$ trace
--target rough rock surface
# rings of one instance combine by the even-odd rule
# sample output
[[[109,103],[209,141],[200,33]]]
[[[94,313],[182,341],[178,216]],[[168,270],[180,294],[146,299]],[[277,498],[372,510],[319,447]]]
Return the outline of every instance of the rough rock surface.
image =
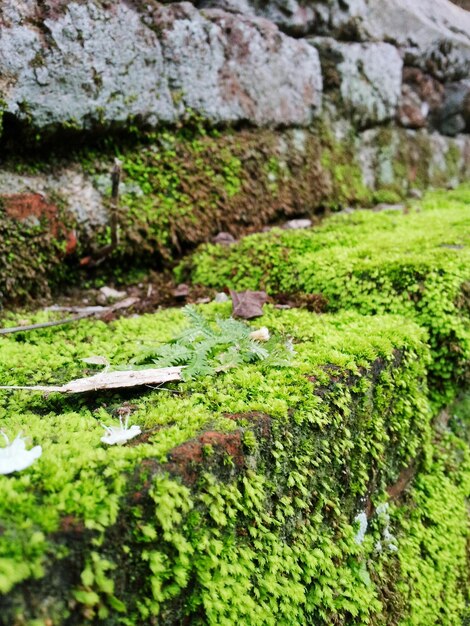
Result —
[[[396,45],[404,52],[406,65],[415,65],[441,79],[459,78],[468,74],[470,59],[470,14],[446,0],[420,0],[420,2],[410,2],[406,0],[372,0],[361,2],[346,0],[344,4],[350,6],[349,17],[340,26],[350,28],[354,27],[361,40],[387,41]]]
[[[98,2],[61,4],[28,2],[20,3],[9,0],[2,4],[0,46],[0,93],[4,110],[23,122],[38,128],[62,125],[80,128],[123,123],[133,118],[154,126],[159,122],[174,122],[191,109],[213,122],[229,122],[245,120],[260,124],[304,124],[310,122],[321,101],[322,78],[317,52],[305,43],[286,37],[271,23],[264,20],[239,17],[216,10],[202,14],[188,3],[145,8],[145,13],[125,2],[104,5]]]
[[[414,187],[418,182],[420,187],[433,186],[454,186],[470,177],[470,136],[462,135],[454,138],[446,137],[437,133],[429,133],[424,130],[385,129],[373,128],[361,133],[355,141],[356,154],[364,182],[370,189],[379,189],[385,187],[407,190]]]
[[[20,174],[4,169],[0,169],[0,196],[12,195],[24,196],[30,194],[35,194],[51,200],[61,201],[66,207],[68,211],[83,228],[87,230],[107,223],[108,219],[103,200],[103,196],[89,178],[81,170],[77,165],[67,167],[48,174]]]
[[[412,67],[405,67],[403,71],[403,80],[401,98],[397,116],[397,120],[400,125],[409,128],[420,128],[427,125],[429,117],[433,118],[442,106],[444,98],[444,87],[438,80],[427,74],[418,68]]]
[[[264,17],[276,23],[282,31],[299,36],[310,34],[332,36],[344,41],[384,41],[395,45],[403,50],[406,62],[429,71],[439,78],[460,77],[468,73],[470,58],[470,14],[448,0],[421,0],[415,3],[404,0],[323,0],[313,3],[306,0],[274,0],[267,2],[260,0],[200,0],[199,6],[218,6],[230,11]]]
[[[363,44],[338,42],[331,38],[316,38],[309,41],[319,50],[325,82],[325,87],[338,88],[341,98],[341,105],[344,113],[361,127],[378,124],[394,117],[400,96],[403,64],[400,54],[394,46],[384,43],[375,43]]]
[[[444,134],[452,136],[470,131],[470,80],[465,80],[455,83],[451,83],[446,86],[443,105],[437,113],[437,128]]]

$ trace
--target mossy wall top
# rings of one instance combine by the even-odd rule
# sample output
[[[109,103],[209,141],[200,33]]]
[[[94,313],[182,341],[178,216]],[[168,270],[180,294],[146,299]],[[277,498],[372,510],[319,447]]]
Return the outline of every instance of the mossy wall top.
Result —
[[[400,553],[386,546],[373,557],[375,543],[390,529],[388,520],[372,511],[386,496],[385,490],[430,441],[430,413],[424,380],[430,356],[421,329],[399,317],[363,317],[349,312],[320,318],[306,312],[269,310],[261,321],[273,332],[292,336],[296,352],[291,365],[280,369],[247,364],[219,377],[208,377],[165,390],[110,394],[73,399],[20,392],[2,392],[0,411],[5,431],[13,437],[19,430],[43,446],[43,457],[22,474],[0,477],[2,520],[0,578],[2,615],[12,624],[117,624],[156,623],[233,624],[386,623],[391,611],[398,623],[428,592],[426,585],[413,586],[415,546],[402,531],[419,522],[407,504],[393,527]],[[149,343],[166,339],[183,325],[182,313],[170,310],[160,314],[121,321],[110,325],[82,321],[76,328],[36,331],[25,344],[20,335],[1,340],[1,381],[11,383],[57,382],[80,373],[79,357],[100,353],[116,364],[125,363]],[[451,504],[455,509],[452,525],[445,528],[453,538],[452,549],[432,585],[444,614],[451,619],[463,609],[464,526],[461,503],[468,483],[448,483],[447,501],[431,507]],[[141,426],[144,434],[125,446],[106,448],[100,444],[101,422],[112,424],[123,407],[131,413],[131,421]],[[366,542],[357,544],[354,517],[364,508],[371,520]],[[445,465],[433,470],[431,448],[426,466],[436,481],[448,481]],[[229,311],[221,305],[204,309],[209,316]],[[429,567],[427,556],[419,570],[424,581]],[[430,539],[430,560],[441,547]],[[394,589],[393,600],[384,589]],[[425,607],[414,615],[427,615]]]
[[[226,287],[238,289],[266,289],[269,293],[292,292],[320,293],[327,298],[330,310],[354,309],[364,313],[394,312],[415,318],[428,332],[433,354],[430,383],[442,402],[452,398],[452,384],[467,374],[470,356],[469,293],[470,269],[470,193],[467,186],[453,192],[433,192],[407,212],[388,211],[377,213],[361,211],[335,217],[318,228],[298,231],[274,231],[245,238],[238,244],[228,247],[210,245],[202,248],[189,262],[192,280],[219,289]]]

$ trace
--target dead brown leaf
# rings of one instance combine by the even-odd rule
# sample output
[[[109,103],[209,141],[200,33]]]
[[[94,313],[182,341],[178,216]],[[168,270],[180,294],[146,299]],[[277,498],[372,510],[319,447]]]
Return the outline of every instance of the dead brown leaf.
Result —
[[[251,291],[249,290],[238,292],[230,290],[230,295],[232,299],[233,307],[233,315],[245,319],[250,319],[262,316],[263,314],[263,305],[267,302],[268,297],[265,291]]]

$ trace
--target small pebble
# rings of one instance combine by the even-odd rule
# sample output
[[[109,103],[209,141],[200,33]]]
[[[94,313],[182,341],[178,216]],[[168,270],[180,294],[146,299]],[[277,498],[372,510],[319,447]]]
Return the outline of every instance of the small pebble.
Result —
[[[294,220],[287,221],[284,226],[285,229],[303,229],[308,228],[312,226],[312,221],[309,219],[292,219]]]
[[[119,291],[115,289],[110,287],[105,286],[100,288],[100,292],[105,299],[108,300],[116,300],[123,299],[128,294],[124,291]]]
[[[188,297],[190,291],[189,286],[183,283],[178,285],[177,286],[173,291],[173,296],[176,298],[180,298],[182,299]]]
[[[423,195],[422,191],[416,188],[411,188],[408,192],[408,196],[411,198],[417,199],[421,199],[423,196]]]
[[[234,236],[227,232],[219,232],[216,236],[211,239],[212,243],[219,244],[228,245],[232,244],[236,242],[236,240]]]
[[[227,302],[229,299],[229,297],[224,292],[220,292],[216,294],[213,301],[217,303]]]

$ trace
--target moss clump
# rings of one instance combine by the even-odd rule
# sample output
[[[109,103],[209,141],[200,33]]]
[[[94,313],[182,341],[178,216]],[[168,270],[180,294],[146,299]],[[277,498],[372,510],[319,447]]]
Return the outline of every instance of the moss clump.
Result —
[[[122,198],[121,233],[121,244],[115,256],[132,256],[134,262],[148,263],[149,255],[168,261],[184,249],[207,240],[219,231],[227,230],[237,235],[249,228],[259,228],[269,222],[282,216],[303,213],[319,206],[328,189],[327,175],[321,171],[317,136],[301,131],[286,131],[280,135],[268,130],[215,131],[207,129],[197,122],[176,130],[165,130],[145,138],[145,144],[138,147],[115,146],[115,152],[123,163],[125,188]],[[100,159],[85,155],[85,168],[94,175],[105,171]]]
[[[0,309],[5,302],[44,295],[50,292],[50,288],[64,279],[66,272],[63,263],[66,240],[63,234],[58,234],[50,220],[46,216],[34,217],[21,221],[6,215],[0,199]]]
[[[470,600],[468,543],[470,534],[470,527],[468,515],[468,499],[470,495],[470,456],[468,444],[446,430],[438,435],[433,445],[427,447],[423,467],[414,480],[413,488],[402,498],[402,502],[393,510],[393,516],[401,537],[398,558],[402,578],[397,583],[396,588],[399,595],[406,600],[409,612],[405,623],[411,625],[464,623],[463,618],[467,613]],[[470,412],[466,412],[467,427],[470,427]]]
[[[464,377],[470,359],[469,300],[468,285],[470,278],[470,189],[465,186],[453,193],[432,192],[408,213],[386,212],[375,214],[361,210],[349,216],[336,216],[317,229],[290,232],[278,231],[251,236],[229,249],[211,245],[204,247],[192,258],[192,279],[196,282],[219,288],[257,289],[262,288],[273,294],[280,292],[320,293],[328,299],[330,310],[353,309],[366,314],[386,312],[398,313],[415,319],[428,330],[433,359],[429,380],[440,404],[451,399],[456,381]]]
[[[347,312],[319,317],[304,311],[268,311],[259,323],[293,338],[295,350],[291,366],[263,368],[263,364],[244,365],[218,377],[208,377],[179,385],[177,390],[150,390],[121,394],[74,398],[1,391],[0,414],[3,429],[11,436],[20,430],[43,447],[43,456],[25,472],[0,478],[0,581],[2,617],[11,624],[91,624],[182,623],[202,624],[387,623],[382,574],[388,562],[396,573],[397,555],[387,549],[379,559],[374,554],[374,541],[383,531],[372,507],[430,440],[430,416],[425,380],[429,357],[423,330],[402,318],[390,316],[365,317]],[[1,383],[60,382],[81,372],[81,356],[104,355],[115,365],[128,362],[150,343],[166,340],[184,325],[182,312],[169,310],[157,315],[124,320],[108,325],[83,320],[73,328],[44,329],[28,335],[28,344],[20,334],[1,339]],[[103,448],[101,422],[112,423],[123,410],[131,413],[131,423],[140,425],[144,434],[122,447]],[[358,546],[355,515],[366,508],[373,532]],[[228,314],[226,305],[204,308],[205,315]],[[405,585],[409,575],[403,567],[392,583]],[[452,613],[455,618],[460,606],[455,588]],[[398,618],[406,619],[408,605],[405,600]],[[453,526],[452,542],[461,529]]]
[[[331,187],[330,193],[323,203],[328,207],[334,210],[340,209],[352,205],[358,205],[366,206],[372,204],[373,194],[364,181],[363,173],[357,159],[357,147],[354,140],[355,135],[352,128],[348,137],[340,140],[336,139],[327,124],[318,124],[317,129],[321,144],[321,163],[324,170],[330,175]]]

